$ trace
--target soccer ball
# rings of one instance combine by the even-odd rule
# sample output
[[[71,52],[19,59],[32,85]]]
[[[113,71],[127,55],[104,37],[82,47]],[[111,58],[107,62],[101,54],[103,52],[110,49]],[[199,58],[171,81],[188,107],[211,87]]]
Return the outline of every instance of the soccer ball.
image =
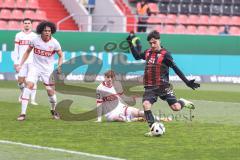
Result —
[[[160,136],[164,134],[165,132],[165,128],[163,124],[164,123],[156,122],[154,123],[153,123],[151,127],[151,131],[154,136]]]

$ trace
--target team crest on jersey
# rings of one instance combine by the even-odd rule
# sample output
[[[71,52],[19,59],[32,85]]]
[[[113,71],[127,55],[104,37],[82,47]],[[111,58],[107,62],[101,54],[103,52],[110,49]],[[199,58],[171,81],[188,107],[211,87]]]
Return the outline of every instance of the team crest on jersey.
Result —
[[[148,62],[148,63],[153,64],[154,64],[155,60],[154,58],[150,58]]]

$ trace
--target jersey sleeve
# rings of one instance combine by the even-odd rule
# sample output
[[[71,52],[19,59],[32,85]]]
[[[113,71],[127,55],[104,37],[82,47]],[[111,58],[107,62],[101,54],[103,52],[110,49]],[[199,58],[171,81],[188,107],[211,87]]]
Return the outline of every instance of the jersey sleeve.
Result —
[[[175,64],[173,58],[174,57],[172,57],[170,52],[167,52],[165,55],[165,56],[164,60],[167,65],[168,66],[172,68],[174,65],[175,67]]]

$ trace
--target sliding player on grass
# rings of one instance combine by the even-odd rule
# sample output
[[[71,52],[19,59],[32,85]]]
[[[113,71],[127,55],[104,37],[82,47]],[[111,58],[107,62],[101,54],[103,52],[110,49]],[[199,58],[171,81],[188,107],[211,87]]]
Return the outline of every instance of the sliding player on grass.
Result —
[[[118,121],[122,122],[129,121],[127,122],[134,121],[143,120],[144,118],[144,112],[136,108],[128,106],[123,102],[126,101],[134,101],[136,100],[132,97],[128,97],[123,94],[123,90],[121,85],[119,81],[115,81],[115,75],[114,71],[110,70],[104,73],[104,81],[97,87],[96,92],[97,100],[96,98],[97,104],[97,113],[98,115],[97,122],[101,122],[102,121],[102,117],[103,115],[106,117],[107,121]]]

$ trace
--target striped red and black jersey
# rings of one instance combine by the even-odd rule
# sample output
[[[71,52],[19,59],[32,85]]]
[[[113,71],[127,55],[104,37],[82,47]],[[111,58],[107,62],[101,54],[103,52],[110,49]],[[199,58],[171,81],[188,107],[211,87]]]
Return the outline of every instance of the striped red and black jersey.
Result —
[[[135,59],[142,59],[146,61],[144,75],[144,85],[147,86],[157,86],[162,85],[169,84],[169,67],[173,67],[175,65],[173,61],[173,59],[170,52],[169,53],[166,49],[162,48],[161,50],[155,52],[150,49],[145,50],[143,53],[132,52]]]

